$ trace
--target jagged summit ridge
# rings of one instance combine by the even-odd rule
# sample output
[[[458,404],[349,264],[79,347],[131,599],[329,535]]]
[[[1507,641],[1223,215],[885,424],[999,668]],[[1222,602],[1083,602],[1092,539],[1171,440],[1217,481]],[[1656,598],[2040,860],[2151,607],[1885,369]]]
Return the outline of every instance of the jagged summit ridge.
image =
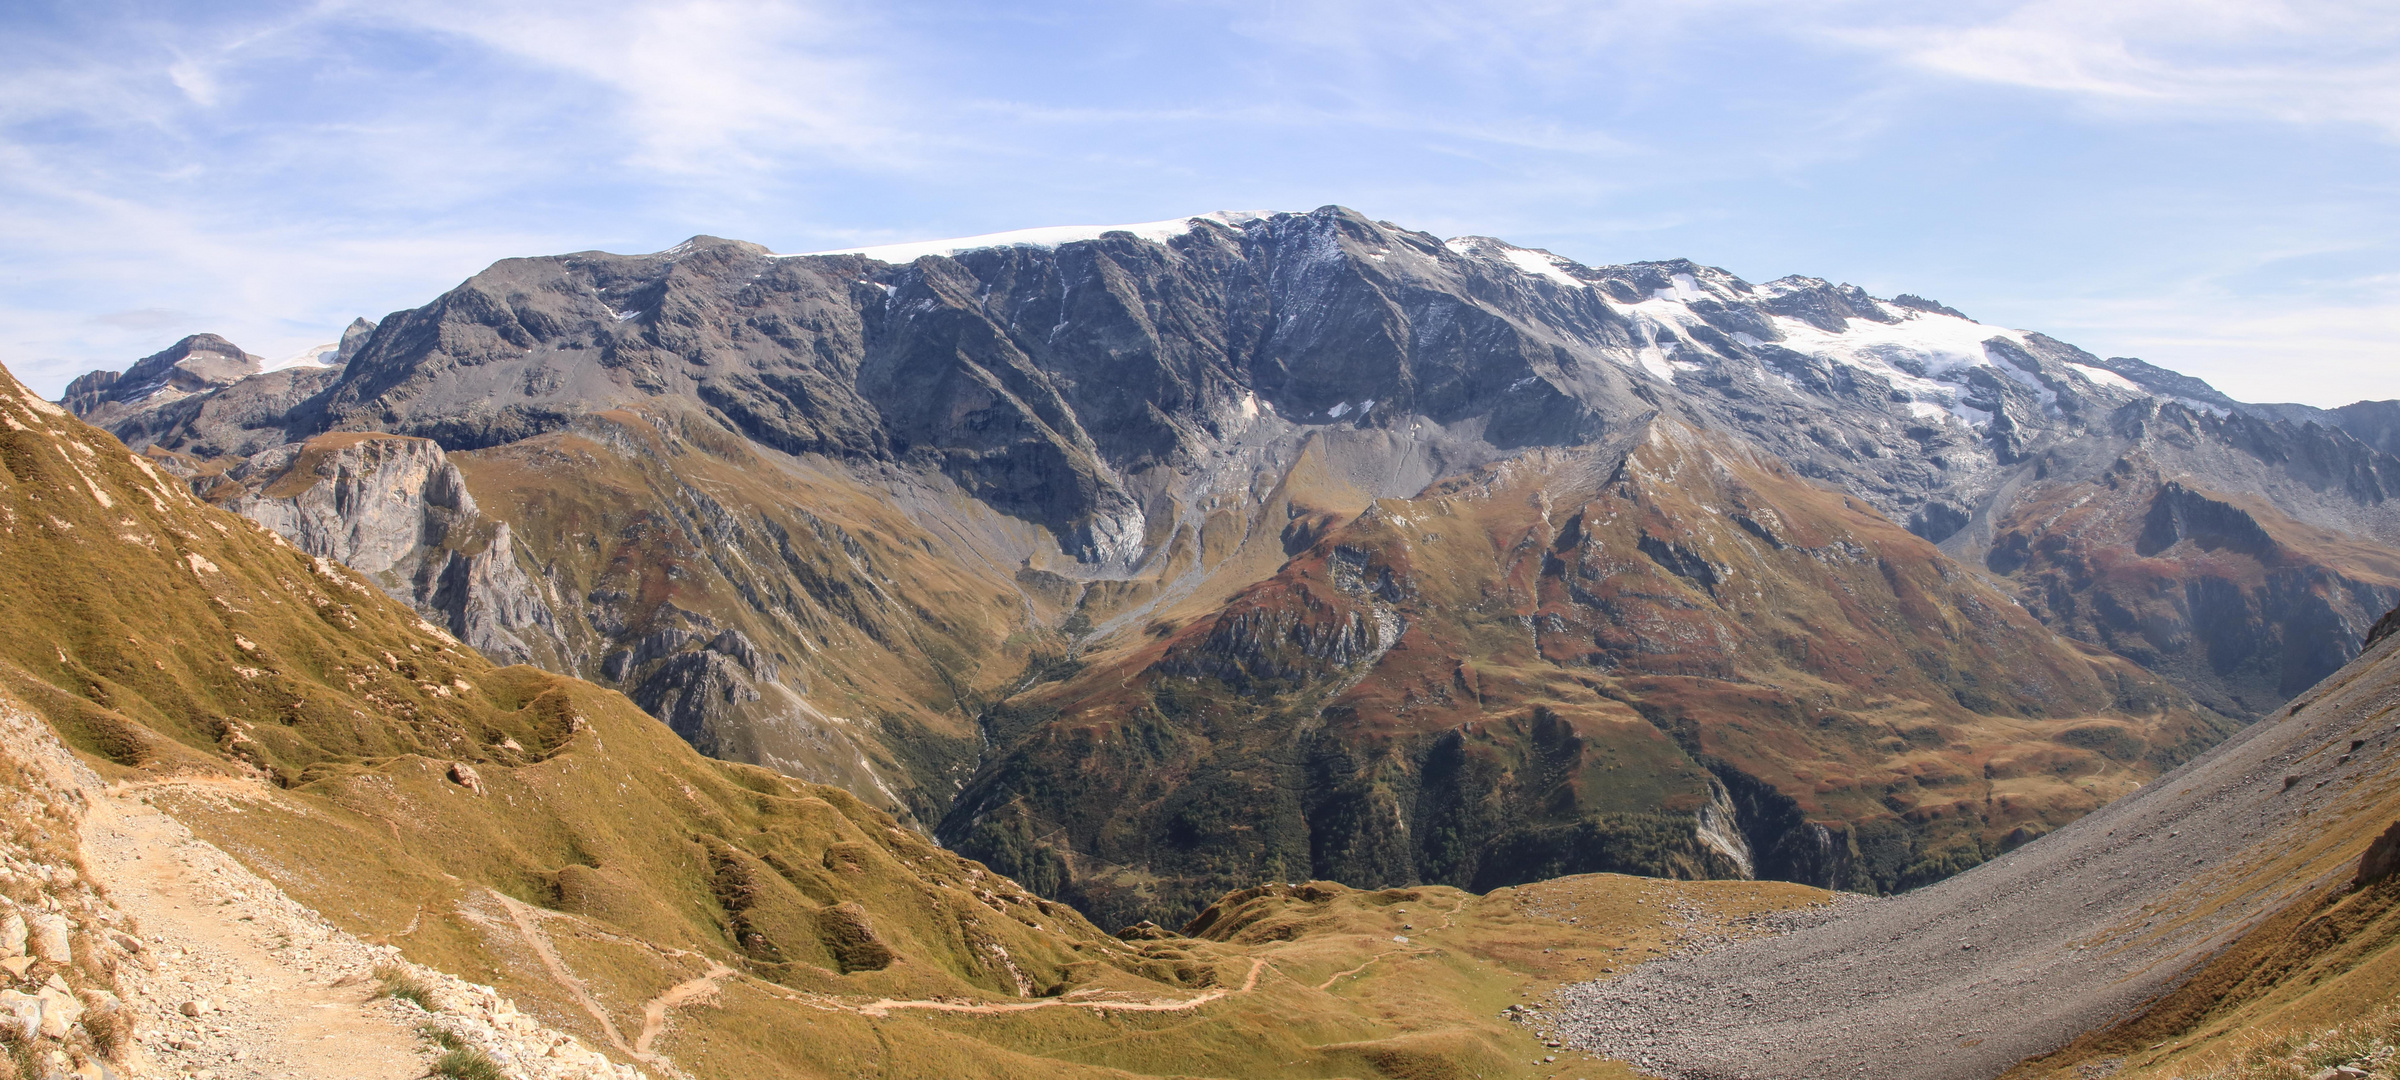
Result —
[[[1027,228],[966,237],[837,248],[785,257],[856,255],[888,263],[908,263],[927,255],[953,256],[964,251],[1003,247],[1027,247],[1052,249],[1064,244],[1094,240],[1111,233],[1124,232],[1152,242],[1163,242],[1189,232],[1197,222],[1206,221],[1237,227],[1247,222],[1275,216],[1275,211],[1215,211],[1187,217],[1140,223],[1109,225],[1076,225]]]

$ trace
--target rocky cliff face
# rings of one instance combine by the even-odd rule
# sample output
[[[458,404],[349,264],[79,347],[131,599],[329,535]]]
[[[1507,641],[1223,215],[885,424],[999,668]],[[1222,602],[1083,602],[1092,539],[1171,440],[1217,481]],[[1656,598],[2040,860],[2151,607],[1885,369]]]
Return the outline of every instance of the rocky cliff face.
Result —
[[[1587,473],[1656,432],[1783,470],[1751,488],[1817,485],[1851,499],[1824,535],[1857,535],[1882,518],[1941,548],[1852,564],[1752,513],[1744,523],[1619,492],[1619,512],[1663,515],[1594,555],[1558,537],[1493,541],[1441,574],[1484,584],[1436,613],[1515,604],[1506,619],[1445,641],[1461,661],[1540,672],[1534,683],[1616,685],[1651,743],[1622,798],[1562,802],[1558,824],[1614,813],[1667,815],[1642,865],[1714,874],[1742,864],[1702,810],[1744,807],[1751,866],[1816,880],[1899,884],[2046,827],[2107,785],[2159,767],[2208,737],[2174,691],[2119,665],[2101,677],[2054,633],[2113,648],[2225,710],[2255,712],[2258,694],[2354,652],[2381,577],[2362,544],[2400,539],[2399,461],[2338,426],[2244,406],[2191,379],[2135,360],[2098,358],[2040,334],[1985,326],[1937,303],[1798,277],[1757,284],[1687,261],[1589,267],[1487,238],[1438,239],[1332,207],[1307,214],[1219,215],[1050,246],[957,242],[885,262],[873,252],[792,257],[706,236],[647,257],[592,253],[501,262],[425,307],[388,316],[316,390],[246,379],[118,426],[168,452],[244,456],[322,431],[389,432],[437,441],[526,556],[578,671],[619,684],[704,747],[850,787],[966,837],[1002,811],[951,800],[1048,775],[1026,822],[1105,803],[1112,772],[1076,773],[1079,739],[1161,713],[1160,740],[1201,723],[1157,702],[1099,696],[1089,717],[1065,710],[1099,674],[1222,687],[1203,724],[1224,747],[1326,746],[1320,792],[1377,789],[1386,757],[1413,778],[1432,766],[1433,729],[1378,735],[1383,700],[1344,705],[1434,615],[1410,614],[1385,543],[1321,544],[1380,510],[1503,463],[1588,450]],[[2182,652],[2093,618],[2103,574],[2059,571],[2069,605],[2027,601],[2049,632],[1955,579],[2002,572],[2021,593],[2048,572],[2009,553],[2073,545],[2073,518],[2034,512],[2053,491],[2108,489],[2140,518],[2169,483],[2358,542],[2284,546],[2294,578],[2245,593],[2257,631]],[[1951,826],[1908,799],[1862,797],[1902,743],[1947,777],[2020,718],[2089,720],[2028,770],[2058,779],[2032,806]],[[1178,858],[1189,881],[1303,859],[1361,879],[1484,875],[1373,831],[1407,794],[1295,812],[1311,839]],[[1540,762],[1592,739],[1562,699],[1463,694],[1450,672],[1445,693],[1523,728],[1493,760]],[[1798,718],[1824,685],[1847,716],[1873,712],[1853,670],[1882,655],[1905,656],[1890,695],[1953,717],[1801,737]],[[1456,791],[1457,821],[1524,818],[1560,788],[1530,763]],[[2169,510],[2178,539],[2139,557],[2179,581],[2216,580],[2218,555]],[[1017,862],[1039,881],[1100,881],[1074,861],[1112,847],[1082,838]],[[1559,832],[1506,865],[1585,864]],[[1768,634],[1757,595],[1777,596],[1818,621]],[[1158,773],[1156,798],[1172,801],[1222,779],[1209,771]],[[1744,728],[1790,726],[1788,742],[1733,764]],[[2156,468],[2156,491],[2106,487],[2129,454]],[[1713,528],[1774,554],[1750,563],[1683,530]],[[1213,836],[1207,812],[1179,826],[1144,809],[1141,828]],[[1584,506],[1601,487],[1581,480],[1536,486]],[[1656,582],[1638,597],[1608,591],[1625,566]],[[1220,756],[1159,743],[1162,762],[1231,761]],[[1840,764],[1837,777],[1785,767],[1811,754]],[[1300,569],[1380,596],[1292,583]],[[1519,541],[1552,550],[1562,576],[1517,551]],[[2039,655],[2040,678],[2011,678],[2008,666]],[[1455,776],[1495,774],[1451,751]]]
[[[2381,539],[2394,476],[2386,456],[2328,430],[2137,404],[2118,416],[2120,439],[2093,441],[2074,450],[2087,455],[2116,454],[2096,475],[2089,462],[2053,471],[2047,456],[1978,522],[1990,541],[1961,547],[2016,585],[2019,602],[2054,628],[2157,670],[2218,712],[2246,719],[2261,716],[2354,658],[2373,620],[2400,600],[2400,562]]]
[[[192,486],[212,501],[277,532],[308,553],[340,562],[361,572],[472,647],[501,663],[538,663],[555,668],[573,664],[548,598],[519,564],[508,524],[482,516],[461,475],[436,444],[420,439],[340,433],[284,445],[239,462],[228,470],[195,475]]]

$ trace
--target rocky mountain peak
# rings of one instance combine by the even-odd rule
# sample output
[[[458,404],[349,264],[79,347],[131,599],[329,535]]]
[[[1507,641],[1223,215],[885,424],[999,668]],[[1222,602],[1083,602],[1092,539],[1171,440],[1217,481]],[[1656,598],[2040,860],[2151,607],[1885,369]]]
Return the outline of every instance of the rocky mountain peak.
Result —
[[[218,335],[203,333],[187,336],[162,351],[143,358],[122,373],[102,370],[87,373],[70,382],[62,403],[79,416],[88,416],[108,402],[140,403],[163,397],[171,400],[196,393],[220,389],[260,370],[262,361]]]

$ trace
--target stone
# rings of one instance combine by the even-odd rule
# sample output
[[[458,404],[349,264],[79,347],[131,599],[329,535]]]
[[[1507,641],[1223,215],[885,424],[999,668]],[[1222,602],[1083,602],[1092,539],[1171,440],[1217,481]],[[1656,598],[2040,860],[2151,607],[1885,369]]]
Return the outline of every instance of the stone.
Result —
[[[85,1012],[84,1006],[69,993],[46,987],[38,994],[41,1011],[39,1033],[48,1038],[64,1038],[72,1027],[81,1020]]]
[[[20,955],[0,960],[0,970],[6,970],[13,978],[22,979],[34,963],[38,962],[34,957],[26,955]]]
[[[214,1004],[210,999],[204,998],[185,1000],[178,1007],[178,1012],[187,1017],[198,1018],[214,1012]]]
[[[12,911],[4,919],[0,919],[0,956],[15,957],[25,955],[28,943],[29,929],[22,915]]]
[[[448,768],[447,777],[450,781],[478,795],[484,794],[484,786],[477,771],[467,764],[454,762]]]
[[[53,914],[38,914],[30,920],[31,953],[42,961],[64,965],[72,962],[68,922],[65,917]]]

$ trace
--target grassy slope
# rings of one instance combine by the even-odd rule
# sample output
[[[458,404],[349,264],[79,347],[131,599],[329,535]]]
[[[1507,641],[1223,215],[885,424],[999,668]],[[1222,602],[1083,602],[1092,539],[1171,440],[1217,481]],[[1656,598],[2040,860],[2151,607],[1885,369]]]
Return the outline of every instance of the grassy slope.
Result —
[[[1242,933],[1126,942],[919,837],[843,792],[700,756],[617,694],[528,667],[496,669],[341,568],[318,563],[150,472],[112,440],[0,381],[0,625],[0,678],[115,780],[131,784],[346,929],[399,944],[413,958],[498,986],[530,1008],[622,1056],[643,1036],[645,1007],[671,986],[724,970],[712,990],[675,1009],[650,1046],[695,1076],[1534,1076],[1538,1046],[1498,1010],[1571,976],[1668,944],[1664,883],[1601,876],[1478,898],[1443,888],[1363,893],[1327,884],[1240,897]],[[1733,912],[1810,902],[1822,894],[1796,887],[1712,882],[1691,893]]]
[[[852,484],[776,459],[708,421],[681,415],[617,410],[588,418],[574,429],[453,458],[486,511],[512,523],[513,534],[574,606],[605,595],[633,634],[678,624],[680,610],[740,629],[778,658],[783,675],[806,699],[773,691],[760,701],[726,706],[749,717],[743,744],[724,747],[721,756],[764,763],[875,798],[888,789],[919,820],[934,821],[973,766],[977,740],[972,718],[979,702],[1019,676],[1047,637],[1030,627],[1024,601],[996,570],[930,554],[950,546]],[[596,673],[604,643],[578,639]],[[589,635],[585,620],[561,614],[571,633]]]

